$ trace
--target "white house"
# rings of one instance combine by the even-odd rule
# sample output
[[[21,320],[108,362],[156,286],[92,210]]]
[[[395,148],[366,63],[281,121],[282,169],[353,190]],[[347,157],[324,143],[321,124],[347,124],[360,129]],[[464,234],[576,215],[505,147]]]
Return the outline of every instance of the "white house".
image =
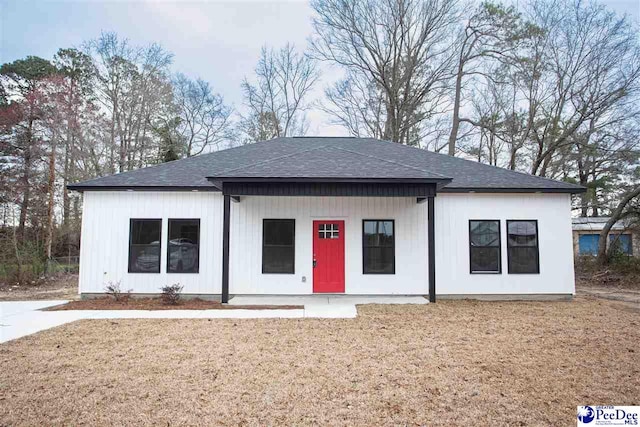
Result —
[[[437,296],[536,297],[565,297],[574,294],[571,217],[571,194],[583,191],[581,187],[375,139],[304,137],[271,140],[87,181],[68,187],[84,193],[79,292],[84,296],[103,293],[105,283],[118,281],[136,294],[155,294],[166,284],[181,283],[184,294],[228,300],[230,295],[255,294],[301,295],[323,293],[370,295],[428,295],[433,302]]]

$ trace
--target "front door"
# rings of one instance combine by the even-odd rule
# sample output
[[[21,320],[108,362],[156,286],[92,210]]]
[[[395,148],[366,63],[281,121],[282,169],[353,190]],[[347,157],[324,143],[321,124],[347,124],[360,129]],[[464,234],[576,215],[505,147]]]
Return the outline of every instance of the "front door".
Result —
[[[344,236],[344,221],[313,221],[313,289],[314,293],[344,293],[345,289]]]

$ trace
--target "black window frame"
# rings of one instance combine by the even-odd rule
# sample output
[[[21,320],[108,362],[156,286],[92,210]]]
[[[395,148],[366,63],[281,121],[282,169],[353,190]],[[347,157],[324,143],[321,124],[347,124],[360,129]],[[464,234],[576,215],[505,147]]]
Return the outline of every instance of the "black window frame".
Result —
[[[396,228],[394,219],[363,219],[362,222],[362,275],[396,275]],[[365,227],[365,222],[391,222],[393,230],[392,239],[392,244],[391,246],[393,255],[392,258],[392,272],[367,272],[366,270],[365,247],[388,247],[386,246],[366,246]]]
[[[166,273],[170,274],[199,274],[200,246],[201,226],[201,222],[200,218],[168,218],[167,233]],[[198,229],[198,238],[196,262],[196,271],[170,271],[170,255],[171,225],[171,221],[197,221]]]
[[[261,262],[262,274],[288,274],[292,275],[295,274],[295,259],[296,237],[296,223],[295,219],[279,218],[263,218],[262,227],[262,247]],[[269,247],[273,246],[280,247],[288,247],[288,245],[265,245],[266,234],[265,232],[266,228],[265,226],[267,221],[272,221],[291,222],[293,226],[292,246],[292,267],[291,271],[274,272],[272,271],[265,271],[265,247]]]
[[[515,220],[511,219],[512,220],[506,220],[506,231],[507,247],[508,269],[508,274],[529,274],[540,275],[540,267],[539,234],[538,220],[534,219],[519,219]],[[536,251],[536,272],[513,272],[511,265],[511,253],[510,249],[512,248],[509,241],[509,224],[513,222],[532,222],[535,224],[536,238],[536,243],[535,247]]]
[[[469,270],[470,274],[491,274],[495,275],[498,274],[502,274],[502,251],[501,220],[497,219],[469,219],[469,232],[468,236],[469,240]],[[474,271],[472,268],[472,247],[473,249],[471,238],[471,222],[498,222],[498,271]]]
[[[162,247],[162,229],[163,225],[162,222],[162,218],[130,218],[129,235],[128,261],[128,273],[133,274],[157,274],[161,273]],[[133,225],[134,221],[155,221],[160,223],[159,232],[158,242],[159,246],[159,252],[158,267],[157,271],[132,271],[132,249],[134,245],[132,242],[133,238]],[[149,246],[147,245],[142,245],[138,244],[135,246]]]

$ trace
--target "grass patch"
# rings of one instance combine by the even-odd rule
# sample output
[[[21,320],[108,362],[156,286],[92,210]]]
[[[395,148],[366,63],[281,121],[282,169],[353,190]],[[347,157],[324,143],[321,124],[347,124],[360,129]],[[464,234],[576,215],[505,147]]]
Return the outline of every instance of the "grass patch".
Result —
[[[583,298],[565,302],[505,302],[443,301],[436,304],[397,306],[360,306],[357,319],[151,320],[84,320],[0,345],[1,399],[0,418],[6,425],[312,425],[575,425],[576,405],[634,405],[640,397],[640,314],[615,302]]]

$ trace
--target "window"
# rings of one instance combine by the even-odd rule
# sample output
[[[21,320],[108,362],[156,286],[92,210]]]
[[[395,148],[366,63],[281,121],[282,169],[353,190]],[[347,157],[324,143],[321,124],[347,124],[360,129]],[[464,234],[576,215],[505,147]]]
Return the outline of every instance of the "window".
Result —
[[[395,251],[394,220],[363,220],[363,274],[395,274]]]
[[[169,219],[168,228],[167,273],[198,273],[199,269],[199,239],[200,219]]]
[[[596,255],[598,250],[599,238],[599,234],[580,234],[578,243],[579,247],[579,255]]]
[[[631,255],[633,254],[631,234],[619,234],[609,233],[609,243],[613,252],[627,255]]]
[[[322,239],[339,239],[339,224],[319,224],[318,228],[319,238]]]
[[[129,270],[130,273],[160,273],[161,231],[162,219],[130,219]]]
[[[513,274],[539,274],[539,269],[538,229],[536,220],[507,220],[508,273]]]
[[[470,261],[470,273],[501,273],[501,259],[500,224],[499,220],[469,220],[469,227]]]
[[[295,231],[295,220],[291,219],[263,219],[262,273],[271,273],[294,274]]]

